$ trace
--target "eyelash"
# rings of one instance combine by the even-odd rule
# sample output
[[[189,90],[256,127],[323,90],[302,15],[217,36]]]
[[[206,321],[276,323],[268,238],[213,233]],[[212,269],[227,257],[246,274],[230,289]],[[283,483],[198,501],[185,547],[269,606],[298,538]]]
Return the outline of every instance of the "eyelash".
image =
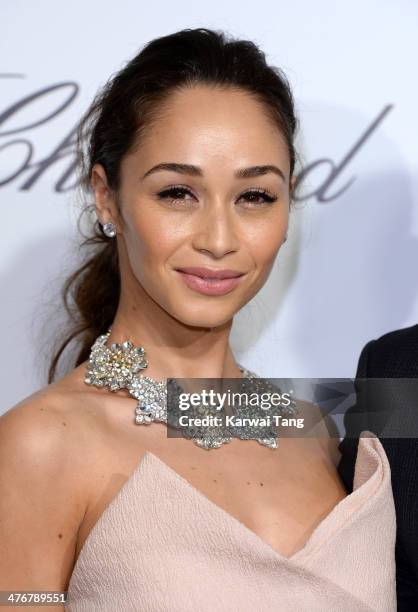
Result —
[[[181,193],[184,194],[189,194],[193,195],[190,190],[182,186],[170,186],[157,194],[158,199],[170,199],[174,202],[184,202],[185,200],[181,198],[171,197],[175,194]],[[277,200],[277,196],[265,190],[260,188],[248,190],[241,195],[241,197],[249,194],[261,196],[265,199],[262,203],[250,202],[254,207],[258,207],[266,204],[270,205]]]

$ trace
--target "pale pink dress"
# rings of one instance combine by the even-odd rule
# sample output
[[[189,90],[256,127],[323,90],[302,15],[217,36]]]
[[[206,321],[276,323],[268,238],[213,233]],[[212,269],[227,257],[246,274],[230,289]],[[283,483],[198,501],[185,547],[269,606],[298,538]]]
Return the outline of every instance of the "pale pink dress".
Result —
[[[391,612],[396,610],[395,560],[394,554],[396,523],[389,462],[379,439],[370,432],[363,432],[359,442],[353,492],[337,504],[316,528],[303,548],[288,558],[280,554],[237,519],[210,500],[154,454],[146,452],[132,474],[99,518],[85,541],[70,579],[66,609],[71,612],[305,612]]]

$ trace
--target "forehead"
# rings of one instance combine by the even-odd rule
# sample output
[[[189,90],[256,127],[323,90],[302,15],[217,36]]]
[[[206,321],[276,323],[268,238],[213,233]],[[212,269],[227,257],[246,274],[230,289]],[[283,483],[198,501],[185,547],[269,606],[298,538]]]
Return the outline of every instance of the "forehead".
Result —
[[[159,109],[155,119],[140,139],[140,145],[133,154],[136,158],[136,163],[148,165],[163,160],[173,160],[192,163],[203,166],[208,163],[215,162],[237,165],[269,163],[279,163],[285,173],[289,171],[289,160],[287,146],[278,126],[274,124],[265,106],[248,93],[242,90],[204,85],[200,85],[179,90],[172,93]]]

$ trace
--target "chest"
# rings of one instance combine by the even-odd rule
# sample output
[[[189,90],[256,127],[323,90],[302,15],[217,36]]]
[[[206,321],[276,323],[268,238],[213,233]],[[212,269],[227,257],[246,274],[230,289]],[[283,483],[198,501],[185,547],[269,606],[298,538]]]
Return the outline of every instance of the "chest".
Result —
[[[256,446],[258,442],[250,442],[249,452],[225,450],[216,455],[219,449],[211,451],[187,447],[184,453],[180,447],[175,453],[166,445],[148,449],[168,467],[187,481],[188,485],[224,511],[233,519],[243,524],[281,554],[288,556],[301,549],[315,528],[347,494],[331,461],[322,453],[318,452],[312,441],[308,444],[305,440],[293,439],[276,450]],[[121,454],[102,463],[98,472],[92,480],[90,502],[78,535],[76,558],[92,528],[123,485],[127,482],[138,465],[138,455],[133,453]]]

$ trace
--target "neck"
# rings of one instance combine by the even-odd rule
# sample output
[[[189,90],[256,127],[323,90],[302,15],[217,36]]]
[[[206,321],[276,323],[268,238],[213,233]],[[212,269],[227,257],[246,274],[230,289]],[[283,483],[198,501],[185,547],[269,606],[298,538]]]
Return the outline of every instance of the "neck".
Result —
[[[119,304],[107,345],[110,346],[112,342],[122,342],[129,339],[136,346],[143,346],[148,365],[142,374],[156,379],[177,378],[234,378],[242,376],[229,344],[229,338],[233,320],[232,319],[216,327],[196,327],[185,324],[172,316],[151,298],[143,289],[135,299],[122,297]]]

